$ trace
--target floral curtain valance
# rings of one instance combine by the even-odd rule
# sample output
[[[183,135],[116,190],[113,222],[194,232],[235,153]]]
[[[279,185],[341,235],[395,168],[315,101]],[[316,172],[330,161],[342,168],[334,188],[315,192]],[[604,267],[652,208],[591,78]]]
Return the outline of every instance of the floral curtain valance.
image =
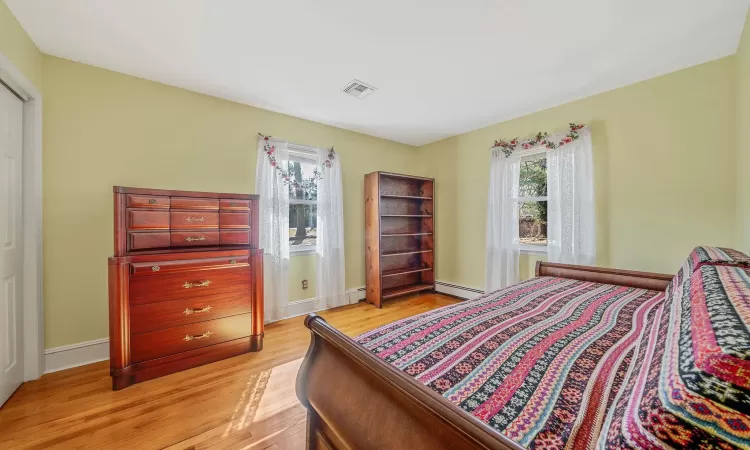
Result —
[[[549,149],[553,149],[572,142],[580,138],[580,130],[586,126],[581,124],[570,123],[568,131],[550,135],[546,132],[539,132],[534,136],[521,140],[517,138],[510,140],[499,140],[495,141],[491,149],[502,151],[508,158],[516,149],[528,149],[539,146],[544,146]]]
[[[284,168],[274,155],[276,148],[270,141],[271,137],[259,133],[259,135],[264,142],[263,149],[267,156],[268,163],[279,172],[285,185],[289,185],[293,188],[308,192],[315,189],[315,184],[323,178],[323,170],[331,168],[336,155],[333,146],[328,151],[327,157],[320,168],[315,168],[312,177],[300,181],[290,175],[288,169]]]

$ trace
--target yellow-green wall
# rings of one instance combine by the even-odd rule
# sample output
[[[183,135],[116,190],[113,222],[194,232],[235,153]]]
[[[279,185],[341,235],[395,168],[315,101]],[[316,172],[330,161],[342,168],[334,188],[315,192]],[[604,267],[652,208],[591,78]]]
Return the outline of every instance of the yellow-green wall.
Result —
[[[8,58],[18,69],[25,77],[29,79],[39,91],[42,91],[42,76],[43,56],[25,31],[8,8],[4,1],[0,1],[0,52]]]
[[[290,258],[289,273],[289,302],[292,302],[311,298],[316,296],[316,254],[294,255],[293,253]],[[302,280],[308,280],[308,289],[302,289]]]
[[[438,181],[437,217],[437,279],[478,289],[484,286],[485,225],[488,181],[489,147],[498,138],[524,137],[538,131],[564,130],[569,122],[586,123],[592,128],[594,151],[597,239],[597,263],[603,266],[673,273],[695,244],[736,245],[735,200],[735,70],[734,57],[728,57],[440,141],[418,149],[423,161]],[[527,273],[535,258],[524,257],[522,272]]]
[[[737,66],[737,107],[736,124],[737,132],[736,136],[737,154],[737,192],[738,196],[737,211],[737,221],[740,232],[741,247],[745,252],[750,252],[750,11],[746,20],[744,29],[735,58]]]
[[[44,113],[43,198],[45,338],[47,348],[106,337],[108,333],[106,260],[113,248],[112,185],[229,192],[254,192],[257,132],[278,136],[297,143],[318,146],[335,146],[342,161],[345,217],[346,287],[352,288],[364,285],[364,207],[362,199],[364,174],[375,170],[402,171],[414,166],[418,152],[412,147],[203,95],[49,56],[44,56]]]

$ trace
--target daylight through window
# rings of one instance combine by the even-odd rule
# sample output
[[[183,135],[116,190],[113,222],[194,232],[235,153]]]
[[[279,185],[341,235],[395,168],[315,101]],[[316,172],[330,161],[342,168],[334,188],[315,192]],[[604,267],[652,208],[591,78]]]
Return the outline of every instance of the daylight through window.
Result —
[[[290,205],[289,210],[289,234],[290,252],[315,250],[317,234],[317,188],[315,183],[304,183],[310,185],[309,189],[300,189],[290,185],[289,190]],[[288,174],[301,184],[311,179],[316,166],[316,160],[314,155],[299,154],[290,152],[290,157],[288,163]]]
[[[522,246],[534,246],[543,251],[547,244],[547,160],[544,153],[537,155],[533,155],[523,158],[520,164],[519,191],[519,238]]]

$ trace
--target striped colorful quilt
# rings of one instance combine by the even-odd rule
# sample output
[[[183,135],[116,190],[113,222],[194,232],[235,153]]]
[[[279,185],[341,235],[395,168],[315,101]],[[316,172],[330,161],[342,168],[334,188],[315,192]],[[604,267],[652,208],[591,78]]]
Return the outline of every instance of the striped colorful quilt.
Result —
[[[668,289],[669,294],[659,311],[658,318],[647,325],[645,338],[637,349],[633,367],[626,377],[625,386],[608,414],[599,444],[601,448],[636,449],[681,448],[719,449],[750,448],[750,363],[750,274],[748,264],[725,260],[707,264],[693,264],[698,248],[694,251]]]
[[[644,334],[652,330],[655,319],[663,314],[664,293],[653,291],[550,277],[538,277],[476,299],[449,306],[390,324],[359,336],[356,340],[379,357],[410,375],[514,441],[529,448],[555,449],[567,447],[577,449],[590,448],[596,443],[605,419],[634,363],[634,356]]]

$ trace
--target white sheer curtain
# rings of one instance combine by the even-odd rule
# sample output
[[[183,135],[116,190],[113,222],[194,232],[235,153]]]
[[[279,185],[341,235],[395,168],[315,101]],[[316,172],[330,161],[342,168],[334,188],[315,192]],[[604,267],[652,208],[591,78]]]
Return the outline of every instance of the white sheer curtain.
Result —
[[[589,265],[595,264],[596,244],[592,149],[590,130],[586,127],[581,130],[579,139],[550,151],[547,154],[548,192],[548,223],[547,227],[548,239],[548,261],[553,262]]]
[[[486,241],[486,265],[485,292],[491,292],[514,284],[519,281],[519,238],[518,227],[519,223],[517,202],[520,170],[520,157],[513,155],[507,157],[498,149],[492,151],[489,184]]]
[[[289,193],[288,186],[283,183],[281,173],[272,166],[264,149],[264,139],[259,137],[256,173],[256,193],[260,196],[259,207],[260,245],[264,252],[264,322],[271,322],[283,319],[287,316],[288,301],[289,240]],[[271,145],[275,146],[274,156],[279,164],[288,159],[287,142],[271,141]]]
[[[344,248],[343,197],[341,163],[339,153],[333,158],[331,167],[322,167],[328,156],[328,149],[318,149],[318,164],[322,173],[322,179],[318,181],[317,225],[317,239],[316,243],[317,263],[317,297],[325,300],[327,308],[345,305],[348,301],[345,291],[345,261]]]

